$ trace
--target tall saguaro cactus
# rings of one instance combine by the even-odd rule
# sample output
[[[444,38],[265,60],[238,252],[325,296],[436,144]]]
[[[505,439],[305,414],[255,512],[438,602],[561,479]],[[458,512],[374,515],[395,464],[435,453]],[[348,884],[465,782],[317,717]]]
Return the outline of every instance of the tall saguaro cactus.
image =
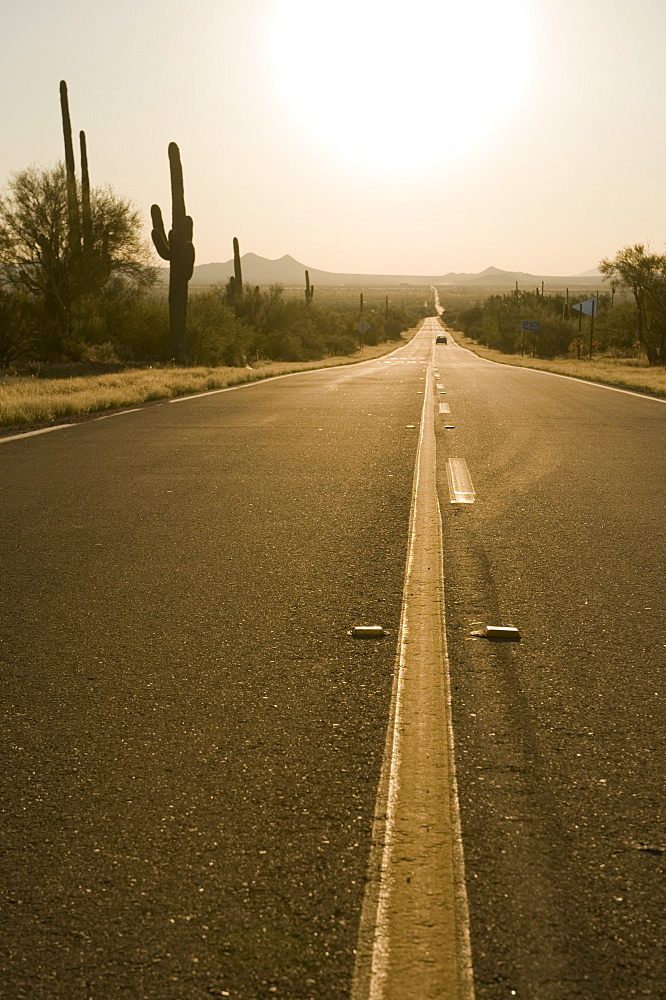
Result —
[[[60,98],[64,139],[67,194],[67,208],[69,231],[69,247],[70,253],[75,254],[81,249],[81,231],[73,146],[70,114],[69,110],[67,84],[63,79],[60,83]]]
[[[151,207],[151,216],[153,224],[152,235],[153,242],[159,255],[170,262],[169,309],[171,344],[176,358],[183,362],[187,360],[187,338],[186,327],[188,284],[193,272],[195,252],[192,240],[193,234],[193,220],[186,214],[182,168],[178,146],[172,142],[168,148],[170,168],[172,205],[172,226],[167,237],[160,207],[155,204]]]

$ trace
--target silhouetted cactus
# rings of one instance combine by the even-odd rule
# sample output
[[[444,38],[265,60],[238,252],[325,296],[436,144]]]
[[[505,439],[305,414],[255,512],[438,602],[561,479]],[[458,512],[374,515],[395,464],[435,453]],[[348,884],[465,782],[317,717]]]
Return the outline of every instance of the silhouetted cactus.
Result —
[[[90,185],[87,154],[86,139],[84,131],[80,131],[79,135],[80,141],[81,167],[81,211],[83,248],[85,252],[92,253],[93,249],[93,236]]]
[[[172,226],[167,237],[160,208],[155,203],[151,208],[153,227],[151,235],[158,254],[170,263],[169,300],[170,333],[174,356],[181,361],[187,361],[187,338],[186,327],[188,283],[193,273],[195,254],[193,243],[193,220],[185,212],[183,176],[178,146],[172,142],[168,148],[170,168],[172,205]]]
[[[305,281],[306,279],[305,298],[306,304],[308,304],[312,301],[314,294],[314,286],[310,284],[309,271],[305,269]]]
[[[233,294],[240,299],[243,293],[243,288],[241,264],[239,245],[239,240],[235,236],[233,240],[234,266],[234,279]]]
[[[69,111],[67,85],[63,79],[60,83],[60,98],[65,149],[65,159],[67,194],[67,208],[69,231],[69,245],[70,253],[76,254],[81,248],[81,230],[73,147],[70,115]]]

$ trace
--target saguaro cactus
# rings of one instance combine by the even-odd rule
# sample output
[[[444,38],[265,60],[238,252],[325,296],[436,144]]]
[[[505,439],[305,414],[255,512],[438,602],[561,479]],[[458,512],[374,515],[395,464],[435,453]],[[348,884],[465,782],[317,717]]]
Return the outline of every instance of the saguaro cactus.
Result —
[[[60,98],[65,149],[65,158],[67,193],[67,208],[69,231],[69,245],[70,253],[76,254],[81,248],[81,232],[79,206],[76,179],[70,114],[69,110],[67,84],[63,79],[60,83]]]
[[[173,141],[168,148],[171,182],[172,206],[172,226],[167,237],[160,207],[154,204],[151,208],[153,227],[151,235],[158,254],[170,263],[169,300],[170,334],[174,356],[181,361],[187,361],[187,342],[186,325],[188,284],[193,272],[195,253],[192,241],[193,233],[193,220],[186,214],[185,207],[183,177],[179,149]]]
[[[312,301],[314,294],[314,286],[310,284],[309,271],[305,269],[305,279],[306,283],[305,294],[305,299],[307,305]]]
[[[91,254],[93,250],[93,236],[91,202],[89,173],[85,132],[81,130],[79,134],[80,142],[81,168],[81,212],[82,230],[83,250]]]
[[[242,296],[243,288],[240,253],[238,240],[235,236],[233,240],[234,266],[234,279],[233,294],[240,299]]]

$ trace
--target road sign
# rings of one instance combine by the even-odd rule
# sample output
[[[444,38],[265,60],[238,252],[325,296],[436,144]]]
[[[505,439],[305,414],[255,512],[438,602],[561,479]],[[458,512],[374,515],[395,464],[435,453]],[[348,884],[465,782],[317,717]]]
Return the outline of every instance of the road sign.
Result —
[[[598,300],[596,297],[585,300],[582,302],[572,305],[572,309],[593,317],[596,317],[598,313]]]
[[[360,319],[356,327],[357,331],[362,335],[366,333],[370,328],[370,324],[365,321],[364,319]]]
[[[538,332],[540,329],[540,322],[536,321],[521,321],[521,329],[525,331],[529,331]]]

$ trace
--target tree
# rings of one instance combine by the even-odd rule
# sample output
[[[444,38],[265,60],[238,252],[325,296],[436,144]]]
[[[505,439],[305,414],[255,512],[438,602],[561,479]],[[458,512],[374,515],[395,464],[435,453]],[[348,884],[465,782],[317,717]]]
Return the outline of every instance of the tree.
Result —
[[[28,293],[42,303],[46,327],[45,351],[52,356],[62,355],[71,334],[74,306],[83,298],[99,293],[112,278],[120,277],[131,283],[148,286],[154,280],[155,269],[149,265],[150,257],[148,248],[142,238],[140,216],[130,202],[118,196],[109,188],[90,191],[90,211],[91,237],[82,245],[73,245],[69,234],[67,181],[64,165],[50,169],[31,168],[16,173],[9,182],[7,195],[0,199],[0,281],[11,288]]]
[[[645,349],[649,365],[666,365],[666,256],[649,252],[642,243],[620,249],[613,259],[604,258],[599,264],[599,271],[606,277],[631,290],[637,307],[638,338]]]

